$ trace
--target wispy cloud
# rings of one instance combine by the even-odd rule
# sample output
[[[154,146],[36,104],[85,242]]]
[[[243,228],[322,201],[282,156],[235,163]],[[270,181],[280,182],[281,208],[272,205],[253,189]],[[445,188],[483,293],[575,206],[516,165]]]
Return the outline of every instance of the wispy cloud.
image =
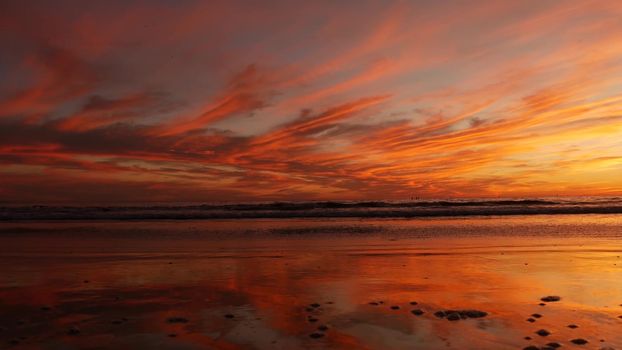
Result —
[[[24,3],[12,0],[0,6],[0,43],[6,53],[0,61],[0,129],[0,195],[8,201],[206,201],[219,200],[408,198],[416,196],[519,196],[620,194],[618,179],[622,166],[622,21],[622,5],[608,1],[531,2],[482,0],[476,5],[456,2],[450,6],[415,2],[312,3],[294,6],[287,1],[267,4],[236,2],[93,2],[88,6],[76,6],[72,1]]]

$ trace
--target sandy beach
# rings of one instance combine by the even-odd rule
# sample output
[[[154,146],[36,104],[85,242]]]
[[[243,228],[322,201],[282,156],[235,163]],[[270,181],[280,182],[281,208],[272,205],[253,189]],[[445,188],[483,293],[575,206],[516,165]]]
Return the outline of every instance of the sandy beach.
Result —
[[[299,349],[308,348],[379,349],[517,349],[560,345],[564,348],[607,349],[622,347],[622,221],[615,215],[486,217],[404,220],[327,219],[99,222],[6,222],[0,225],[0,348],[47,349],[150,348],[173,349]],[[546,296],[560,296],[560,301],[544,301]]]
[[[622,0],[582,0],[353,0],[347,1],[238,0],[0,0],[0,326],[0,349],[71,350],[213,349],[270,350],[326,349],[421,350],[544,350],[565,349],[622,350]]]

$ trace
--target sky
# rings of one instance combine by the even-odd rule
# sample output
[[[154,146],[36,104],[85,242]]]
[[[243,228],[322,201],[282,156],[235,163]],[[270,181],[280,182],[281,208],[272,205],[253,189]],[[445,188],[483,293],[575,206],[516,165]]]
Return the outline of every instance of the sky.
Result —
[[[517,1],[224,1],[160,0],[138,1],[4,1],[0,8],[0,201],[17,203],[176,202],[218,202],[288,200],[353,200],[431,198],[622,195],[622,5],[621,1]]]

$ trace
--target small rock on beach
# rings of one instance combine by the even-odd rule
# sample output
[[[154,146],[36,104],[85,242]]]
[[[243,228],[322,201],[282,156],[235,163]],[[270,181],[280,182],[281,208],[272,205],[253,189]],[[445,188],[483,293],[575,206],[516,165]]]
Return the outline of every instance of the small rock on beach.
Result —
[[[188,319],[181,317],[169,317],[167,320],[168,323],[188,323]]]
[[[479,318],[487,316],[487,312],[476,310],[441,310],[443,311],[438,311],[433,314],[439,318],[446,318],[451,321],[462,319],[473,318]]]
[[[551,334],[550,332],[544,329],[541,329],[535,332],[535,333],[543,337],[545,337]]]
[[[556,302],[561,300],[561,297],[557,296],[546,296],[541,298],[541,301],[546,302]]]

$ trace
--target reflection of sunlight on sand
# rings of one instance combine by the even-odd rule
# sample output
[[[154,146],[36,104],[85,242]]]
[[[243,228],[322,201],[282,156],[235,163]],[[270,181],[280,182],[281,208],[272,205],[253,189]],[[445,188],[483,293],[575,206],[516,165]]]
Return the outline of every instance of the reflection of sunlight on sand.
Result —
[[[564,343],[578,336],[603,346],[622,346],[622,241],[615,216],[573,219],[570,217],[404,221],[386,220],[372,223],[383,228],[379,234],[367,233],[362,235],[305,234],[220,235],[215,230],[225,230],[227,233],[247,228],[306,227],[327,224],[316,220],[230,222],[233,231],[226,231],[228,223],[126,223],[107,226],[113,233],[83,235],[79,241],[69,235],[35,234],[2,237],[0,305],[8,312],[0,316],[0,326],[11,321],[10,314],[20,314],[33,326],[11,329],[11,333],[27,334],[32,343],[84,345],[104,341],[117,347],[294,349],[327,346],[335,348],[522,348],[531,344],[544,344],[543,340]],[[490,314],[485,318],[453,321],[437,318],[432,314],[441,309],[482,309]],[[156,227],[148,240],[130,234],[137,225],[148,231],[150,227]],[[543,295],[562,295],[562,302],[538,305]],[[322,304],[311,312],[320,321],[313,323],[306,320],[310,302]],[[77,323],[82,331],[79,336],[66,336],[63,330]],[[328,325],[324,338],[310,339],[319,325]],[[331,221],[331,225],[369,225],[368,221]],[[41,305],[52,305],[48,318],[38,320]],[[168,317],[184,317],[190,321],[184,324],[167,324]],[[553,333],[544,340],[533,333],[543,327]],[[126,316],[130,322],[113,326],[110,321]],[[525,321],[533,312],[544,316],[533,323]],[[409,313],[415,306],[425,311],[420,317]],[[158,230],[176,230],[176,234],[157,235]],[[604,234],[578,235],[591,229]],[[523,232],[522,235],[503,235],[502,231]],[[190,226],[199,234],[184,236]],[[579,328],[571,329],[565,326],[574,322]],[[391,305],[400,305],[400,310],[390,310]],[[368,302],[385,301],[376,307]],[[437,230],[436,238],[426,233]]]

